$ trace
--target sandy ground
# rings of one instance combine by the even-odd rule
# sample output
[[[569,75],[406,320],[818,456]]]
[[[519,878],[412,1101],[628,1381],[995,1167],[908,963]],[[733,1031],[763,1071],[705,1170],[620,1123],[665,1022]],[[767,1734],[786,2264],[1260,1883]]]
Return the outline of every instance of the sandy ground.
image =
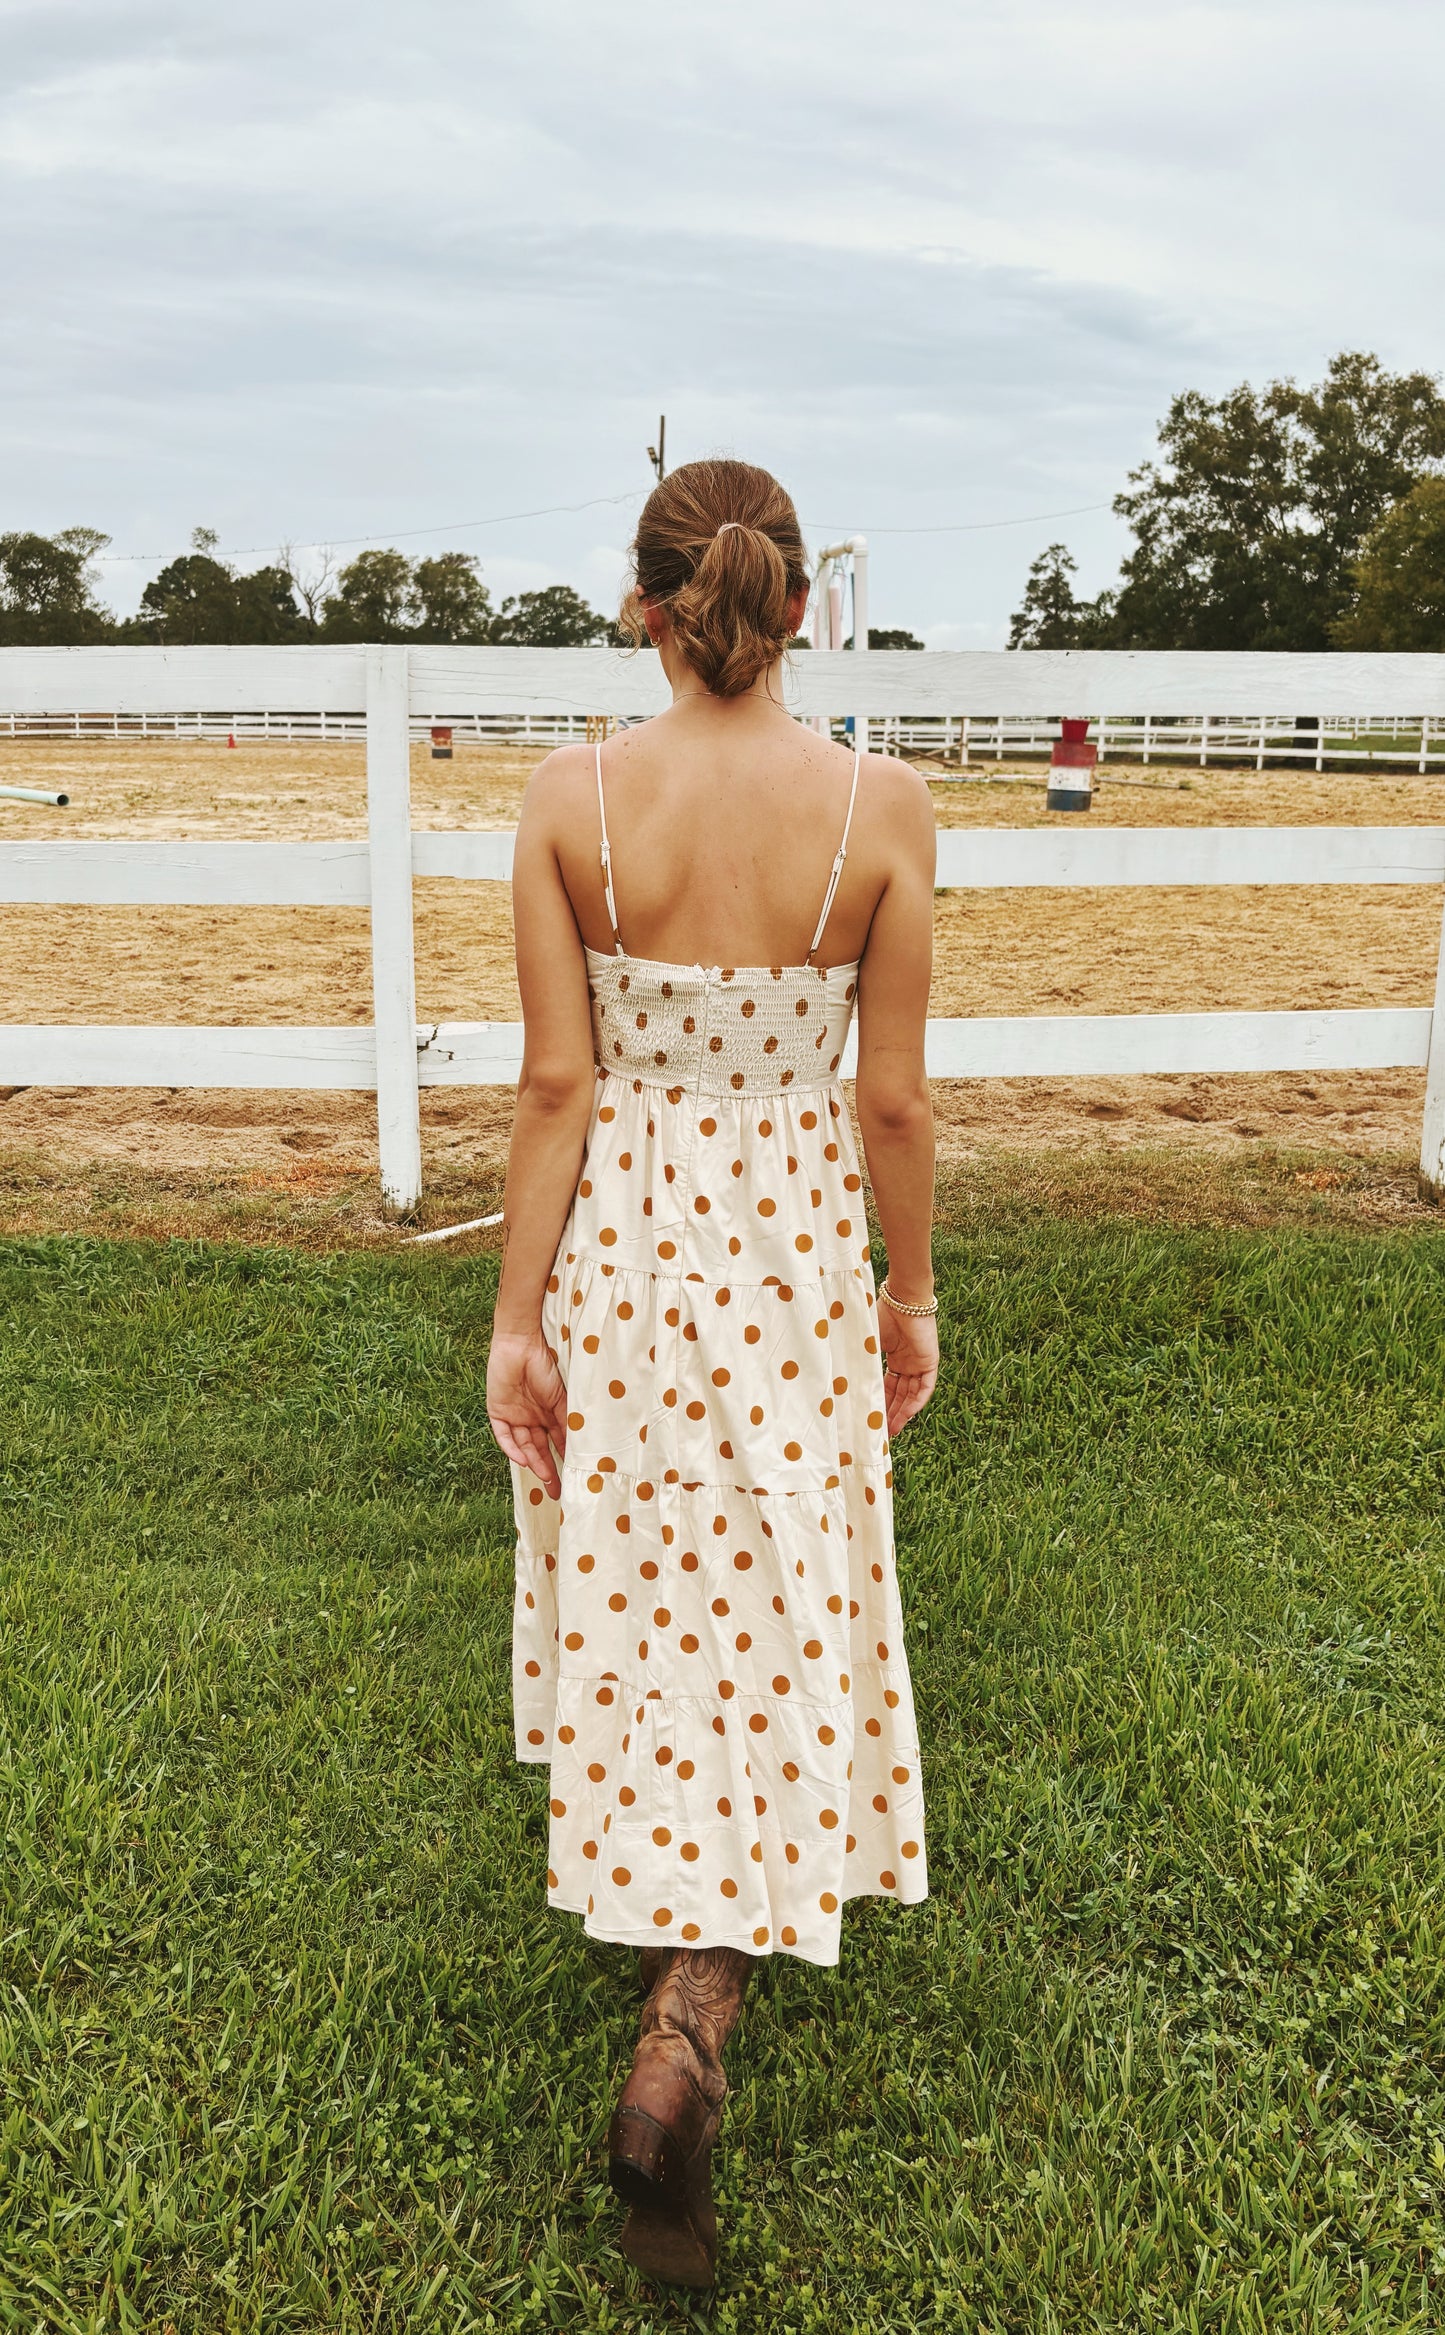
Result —
[[[935,1014],[1200,1010],[1429,1003],[1440,936],[1440,897],[1429,887],[1244,887],[1120,892],[945,892],[938,897]],[[5,1020],[40,1022],[364,1022],[371,1015],[365,917],[329,910],[13,908],[0,926],[0,992]],[[962,1163],[988,1150],[1158,1143],[1217,1150],[1268,1142],[1331,1148],[1364,1157],[1408,1156],[1417,1142],[1423,1074],[1354,1073],[1315,1078],[1275,1077],[947,1082],[936,1089],[942,1158]],[[65,812],[0,802],[0,836],[360,836],[365,830],[363,757],[358,747],[0,742],[0,783],[65,788],[73,798]],[[372,1111],[366,1096],[34,1088],[0,1093],[0,1148],[161,1168],[294,1167],[300,1154],[343,1170],[372,1161]],[[1128,769],[1104,778],[1092,825],[1438,824],[1443,810],[1439,777],[1328,773]],[[423,1018],[516,1018],[508,887],[424,881],[416,886],[419,1011]],[[448,764],[417,747],[413,764],[414,824],[434,828],[512,825],[535,754],[463,746]],[[425,1150],[434,1167],[486,1168],[503,1154],[511,1106],[507,1094],[459,1090],[423,1097]],[[949,826],[1049,825],[1040,776],[1014,783],[935,783],[939,822]]]

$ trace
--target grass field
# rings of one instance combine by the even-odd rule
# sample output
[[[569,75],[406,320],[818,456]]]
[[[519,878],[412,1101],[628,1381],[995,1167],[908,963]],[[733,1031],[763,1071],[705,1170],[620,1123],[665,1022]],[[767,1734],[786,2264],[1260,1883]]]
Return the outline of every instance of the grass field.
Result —
[[[0,1740],[6,1808],[0,2056],[0,2324],[27,2331],[660,2330],[698,2325],[741,2335],[957,2330],[1296,2335],[1438,2327],[1445,2318],[1445,1237],[1435,1231],[1181,1229],[1103,1222],[985,1224],[941,1244],[948,1366],[936,1407],[900,1444],[901,1563],[927,1760],[934,1899],[909,1916],[879,1905],[851,1914],[839,1973],[767,1963],[736,2046],[720,2180],[727,2232],[719,2297],[703,2306],[649,2294],[621,2261],[598,2148],[636,2015],[628,1959],[542,1909],[542,1778],[511,1764],[505,1671],[510,1539],[504,1478],[484,1428],[481,1366],[495,1262],[53,1238],[0,1243]]]

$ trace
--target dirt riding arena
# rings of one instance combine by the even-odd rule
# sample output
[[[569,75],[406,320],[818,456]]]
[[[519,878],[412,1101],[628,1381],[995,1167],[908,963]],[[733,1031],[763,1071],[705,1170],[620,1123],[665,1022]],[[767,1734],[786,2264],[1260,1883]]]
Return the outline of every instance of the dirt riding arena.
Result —
[[[1440,937],[1440,896],[1432,886],[1193,888],[1119,891],[956,891],[938,896],[934,1014],[1104,1013],[1429,1004]],[[23,1022],[343,1023],[371,1018],[366,916],[337,910],[20,906],[7,909],[0,937],[4,1019]],[[939,1082],[941,1156],[963,1162],[985,1151],[1170,1144],[1219,1152],[1268,1142],[1405,1160],[1417,1150],[1423,1072]],[[68,790],[66,811],[0,802],[0,837],[339,837],[365,834],[364,770],[360,746],[5,741],[0,747],[0,783]],[[364,1095],[0,1088],[0,1150],[155,1169],[284,1167],[312,1154],[317,1167],[364,1168],[375,1158],[372,1104]],[[1439,777],[1213,769],[1106,773],[1091,825],[1438,824]],[[422,880],[416,886],[418,1012],[423,1019],[517,1018],[508,886]],[[536,752],[461,746],[450,764],[414,750],[413,823],[420,828],[511,826]],[[505,1153],[510,1094],[452,1089],[422,1095],[424,1151],[432,1166],[489,1169]],[[1010,783],[934,783],[939,822],[954,827],[1048,825],[1040,773],[1010,772]]]

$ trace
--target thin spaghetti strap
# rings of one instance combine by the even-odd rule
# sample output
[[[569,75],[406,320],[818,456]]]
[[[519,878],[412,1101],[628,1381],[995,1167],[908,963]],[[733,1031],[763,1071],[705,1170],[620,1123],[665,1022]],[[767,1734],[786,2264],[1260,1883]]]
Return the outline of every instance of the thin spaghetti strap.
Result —
[[[831,911],[847,854],[847,849],[858,785],[862,748],[856,750],[850,796],[840,845],[833,861],[828,886],[815,932],[804,962],[810,962],[819,946]]]
[[[596,747],[596,777],[601,838],[600,857],[607,907],[617,956],[625,955],[618,928],[611,865],[611,848],[606,822],[600,740]]]

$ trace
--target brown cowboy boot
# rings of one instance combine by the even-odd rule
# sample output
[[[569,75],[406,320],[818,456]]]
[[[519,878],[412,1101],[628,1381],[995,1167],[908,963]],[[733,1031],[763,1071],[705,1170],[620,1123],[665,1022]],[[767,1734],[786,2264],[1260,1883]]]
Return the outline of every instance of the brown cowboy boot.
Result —
[[[621,2236],[622,2250],[637,2268],[660,2280],[696,2287],[710,2286],[715,2280],[717,2235],[710,2171],[711,2152],[728,2086],[722,2065],[722,2051],[738,2019],[754,1958],[738,1950],[720,1947],[671,1953],[644,2007],[636,2057],[609,2127],[610,2179],[615,2192],[633,2208]]]
[[[639,1949],[639,1978],[644,1997],[651,1994],[663,1970],[666,1951],[663,1947],[650,1946]]]

